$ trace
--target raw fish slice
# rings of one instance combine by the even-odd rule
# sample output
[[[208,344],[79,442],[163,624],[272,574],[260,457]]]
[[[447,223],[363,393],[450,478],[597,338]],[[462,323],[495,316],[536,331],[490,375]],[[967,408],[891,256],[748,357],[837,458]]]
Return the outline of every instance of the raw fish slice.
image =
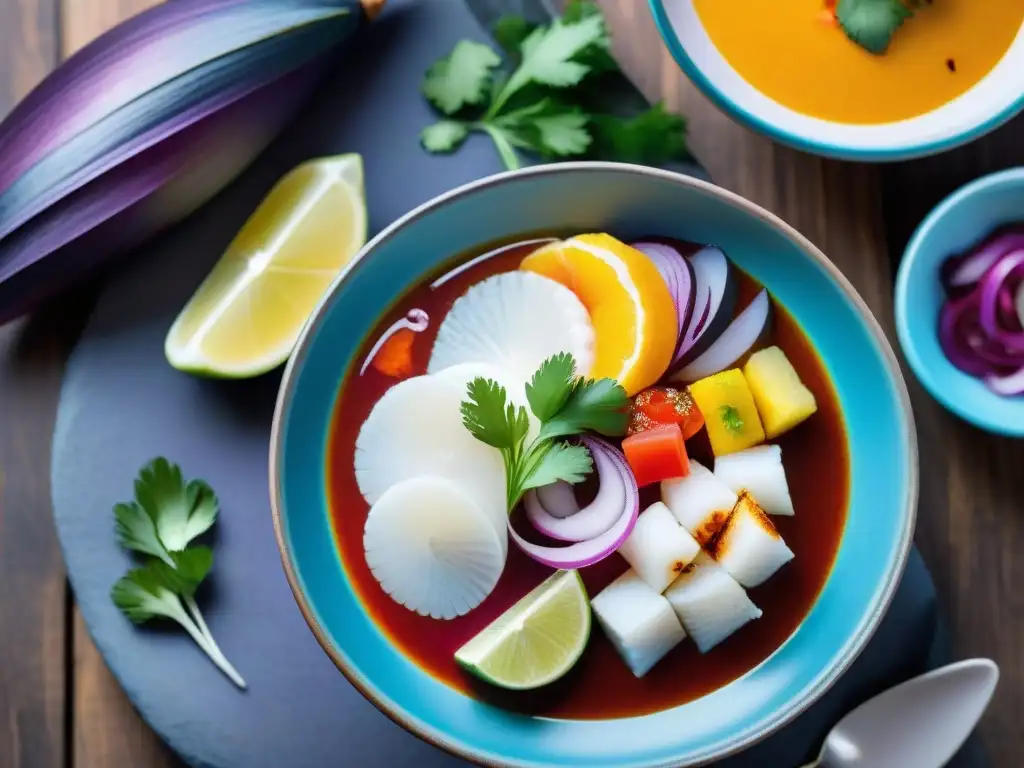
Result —
[[[662,658],[685,638],[686,634],[667,599],[652,589],[631,568],[608,586],[590,601],[593,612],[604,632],[624,661],[636,677],[641,678]]]
[[[754,588],[763,583],[786,563],[793,559],[794,554],[785,543],[766,514],[747,493],[743,493],[727,523],[713,544],[711,553],[722,567],[745,588]]]
[[[777,445],[762,445],[724,456],[716,458],[714,472],[715,476],[736,493],[747,490],[760,506],[770,514],[791,516],[795,514],[782,459],[781,447]]]
[[[458,485],[491,520],[505,549],[508,543],[505,474],[501,452],[477,439],[463,425],[460,407],[463,398],[459,386],[436,377],[418,376],[403,381],[390,388],[375,405],[357,436],[355,450],[355,475],[360,490],[369,505],[373,506],[392,485],[417,476],[442,476]]]
[[[364,546],[368,565],[382,587],[395,601],[420,614],[441,619],[450,619],[467,613],[481,603],[493,590],[503,570],[507,551],[486,514],[453,481],[438,477],[425,476],[409,479],[391,486],[371,507],[364,531]]]
[[[639,515],[633,530],[617,551],[654,592],[662,593],[700,552],[700,545],[679,523],[663,502],[656,502]]]
[[[468,385],[478,377],[495,381],[504,388],[511,403],[526,408],[530,425],[527,440],[532,442],[539,432],[540,423],[531,410],[526,395],[525,384],[496,366],[484,363],[463,363],[443,369],[432,375],[457,385],[463,394],[463,400],[468,399]]]
[[[594,357],[595,335],[587,310],[574,293],[556,281],[529,271],[515,271],[496,275],[474,285],[454,303],[439,328],[428,366],[428,373],[434,373],[457,364],[471,362],[495,365],[520,382],[529,382],[543,361],[564,351],[572,354],[577,364],[577,374],[583,376],[589,373]]]
[[[751,601],[743,587],[706,553],[701,552],[687,570],[668,587],[665,595],[688,634],[692,637],[701,653],[706,653],[750,621],[761,618],[763,612]]]
[[[687,477],[668,480],[661,482],[661,499],[683,527],[690,532],[701,546],[707,546],[725,524],[737,501],[737,495],[708,469],[695,460],[690,459],[690,473]]]

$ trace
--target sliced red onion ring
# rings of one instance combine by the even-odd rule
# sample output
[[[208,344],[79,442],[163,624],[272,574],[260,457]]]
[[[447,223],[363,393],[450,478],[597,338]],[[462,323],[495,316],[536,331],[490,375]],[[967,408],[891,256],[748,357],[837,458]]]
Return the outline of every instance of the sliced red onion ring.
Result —
[[[643,241],[633,243],[632,246],[649,257],[655,265],[668,286],[673,298],[677,319],[677,350],[682,339],[684,331],[688,325],[694,309],[696,290],[696,277],[691,262],[676,249],[671,246],[661,243]]]
[[[564,481],[558,481],[536,489],[537,500],[544,509],[552,516],[558,518],[564,518],[576,514],[581,510],[575,494],[574,486]]]
[[[524,504],[528,519],[539,532],[553,539],[571,542],[580,542],[595,538],[610,529],[622,514],[626,495],[619,467],[614,457],[614,449],[605,443],[583,438],[590,451],[600,483],[597,494],[592,502],[575,514],[567,517],[555,517],[542,505],[536,492],[532,490],[525,495]]]
[[[531,558],[547,566],[558,569],[578,569],[597,563],[616,551],[632,531],[639,513],[639,492],[634,478],[623,455],[608,443],[589,437],[583,440],[593,452],[595,443],[602,443],[610,452],[620,476],[622,486],[625,490],[625,500],[619,517],[608,530],[592,539],[562,547],[551,547],[533,544],[527,541],[514,530],[510,518],[508,524],[509,533],[514,542]]]
[[[1016,290],[1014,298],[1014,307],[1020,327],[1024,329],[1024,282],[1023,280]]]
[[[1006,368],[1014,369],[1024,364],[1024,355],[1016,355],[988,337],[979,322],[979,292],[975,291],[963,298],[947,301],[940,311],[939,326],[939,341],[945,355],[955,367],[971,375],[980,377],[991,373],[1004,372]]]
[[[672,381],[693,382],[727,369],[743,357],[766,333],[771,315],[771,305],[767,290],[762,289],[753,300],[712,344],[707,350],[687,366],[671,376]]]
[[[1024,332],[1010,330],[1003,327],[999,321],[999,305],[1000,293],[1006,283],[1015,278],[1019,278],[1019,274],[1024,266],[1024,248],[1006,254],[994,263],[981,279],[978,290],[980,290],[979,313],[979,321],[982,327],[991,338],[1011,350],[1024,352]]]
[[[979,281],[996,262],[1012,251],[1024,249],[1024,232],[1016,231],[1004,233],[993,238],[971,253],[963,256],[955,256],[947,262],[952,268],[946,267],[945,283],[950,286],[970,286]]]
[[[703,353],[728,326],[734,312],[737,295],[737,287],[730,263],[721,249],[714,247],[705,247],[690,257],[696,283],[695,294],[697,298],[695,308],[680,341],[670,370],[678,370]]]
[[[992,374],[986,375],[984,379],[986,386],[995,393],[1002,396],[1011,396],[1024,394],[1024,367],[1021,368],[1010,374],[1003,376]]]

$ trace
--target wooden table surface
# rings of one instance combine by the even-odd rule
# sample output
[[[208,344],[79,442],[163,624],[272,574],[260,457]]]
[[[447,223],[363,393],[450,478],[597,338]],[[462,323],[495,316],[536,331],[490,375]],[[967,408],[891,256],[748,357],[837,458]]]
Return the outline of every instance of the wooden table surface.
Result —
[[[89,290],[80,296],[0,329],[0,768],[132,768],[181,766],[133,711],[89,639],[66,582],[52,522],[48,480],[51,433],[64,362],[89,308]],[[977,175],[1024,162],[1024,121],[1018,120],[970,146],[936,158],[882,167],[827,161],[781,147],[734,124],[711,105],[682,77],[659,41],[645,0],[603,0],[621,61],[645,92],[690,117],[691,145],[716,182],[776,212],[820,246],[850,278],[894,340],[892,306],[894,271],[911,229],[944,194]],[[1019,476],[1024,463],[1024,443],[986,435],[953,418],[928,397],[905,368],[913,399],[921,449],[921,504],[916,539],[934,575],[942,605],[953,628],[957,657],[989,656],[1001,665],[1002,681],[980,730],[992,766],[1024,765],[1024,588],[1024,515]],[[6,114],[57,62],[118,21],[150,4],[154,0],[0,0],[0,115]]]

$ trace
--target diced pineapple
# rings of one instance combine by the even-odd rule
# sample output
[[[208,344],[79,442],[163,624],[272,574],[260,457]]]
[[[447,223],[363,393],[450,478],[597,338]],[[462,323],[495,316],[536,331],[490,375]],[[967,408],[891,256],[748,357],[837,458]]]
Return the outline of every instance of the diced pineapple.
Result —
[[[751,447],[765,441],[765,435],[752,394],[743,373],[738,369],[730,369],[702,379],[690,385],[691,394],[704,417],[712,449],[716,456],[721,456]]]
[[[801,381],[798,374],[782,350],[775,345],[752,354],[743,370],[768,438],[774,438],[798,425],[817,411],[817,405],[813,394]]]

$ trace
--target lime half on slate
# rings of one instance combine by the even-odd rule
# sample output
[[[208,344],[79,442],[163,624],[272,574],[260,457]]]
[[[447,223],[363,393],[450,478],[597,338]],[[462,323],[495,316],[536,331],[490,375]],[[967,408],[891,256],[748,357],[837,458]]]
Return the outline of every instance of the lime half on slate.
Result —
[[[349,264],[365,243],[368,231],[361,156],[349,154],[309,161],[293,169],[279,181],[253,213],[174,322],[165,340],[165,354],[172,367],[194,374],[229,378],[242,378],[260,375],[282,364],[291,353],[302,328],[335,277]]]
[[[581,657],[589,638],[591,626],[591,610],[586,590],[577,571],[558,571],[529,593],[456,652],[455,660],[473,674],[498,687],[517,690],[537,688],[553,682],[567,673]]]

